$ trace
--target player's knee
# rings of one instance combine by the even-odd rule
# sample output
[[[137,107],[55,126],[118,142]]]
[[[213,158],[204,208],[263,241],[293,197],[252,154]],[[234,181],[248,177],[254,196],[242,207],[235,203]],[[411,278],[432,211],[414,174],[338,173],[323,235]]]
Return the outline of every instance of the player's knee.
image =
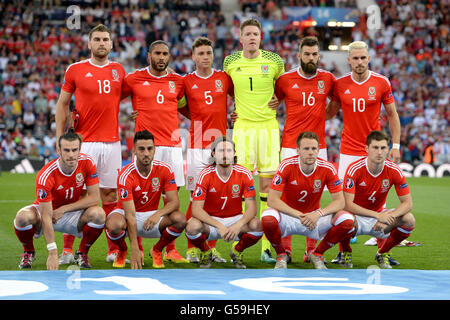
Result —
[[[250,233],[251,232],[261,232],[263,231],[262,227],[262,223],[259,219],[255,218],[253,218],[248,224]]]
[[[14,221],[15,226],[20,227],[24,227],[28,225],[36,223],[35,222],[34,215],[32,211],[27,209],[20,209],[17,213],[15,218]]]
[[[104,224],[105,222],[106,217],[105,212],[102,208],[97,206],[94,206],[87,209],[86,209],[85,213],[87,222],[91,222],[97,224]]]
[[[263,223],[265,217],[273,217],[279,224],[280,220],[280,215],[278,211],[272,208],[269,208],[265,210],[261,213],[261,220]],[[265,220],[270,220],[269,218]]]
[[[185,229],[186,233],[192,235],[198,234],[201,231],[202,227],[202,222],[195,218],[191,218],[187,223]]]
[[[413,214],[411,213],[406,213],[402,218],[402,223],[405,227],[410,228],[414,228],[415,224],[415,218]]]
[[[334,215],[332,219],[332,223],[335,227],[336,226],[342,223],[351,224],[353,225],[355,219],[353,215],[347,211],[345,211],[341,210]]]
[[[122,220],[120,217],[111,217],[106,220],[106,222],[105,226],[108,232],[113,236],[119,235],[122,231],[126,229],[126,223],[124,218],[122,216]]]
[[[172,225],[176,228],[180,230],[183,229],[185,229],[186,225],[186,218],[184,214],[179,211],[174,211],[170,216],[170,220],[172,221]]]

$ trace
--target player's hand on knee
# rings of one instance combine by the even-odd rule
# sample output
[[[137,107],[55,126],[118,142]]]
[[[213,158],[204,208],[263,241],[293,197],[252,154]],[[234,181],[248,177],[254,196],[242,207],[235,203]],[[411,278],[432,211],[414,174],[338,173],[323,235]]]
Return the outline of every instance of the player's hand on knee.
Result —
[[[145,221],[143,225],[143,229],[146,231],[152,230],[156,225],[159,220],[159,215],[157,215],[156,213],[150,217]]]
[[[385,224],[378,221],[373,227],[372,230],[379,232],[384,232],[385,230],[388,226]]]
[[[52,223],[55,224],[56,224],[59,219],[64,215],[64,210],[60,208],[58,208],[54,210],[53,209],[52,219]]]

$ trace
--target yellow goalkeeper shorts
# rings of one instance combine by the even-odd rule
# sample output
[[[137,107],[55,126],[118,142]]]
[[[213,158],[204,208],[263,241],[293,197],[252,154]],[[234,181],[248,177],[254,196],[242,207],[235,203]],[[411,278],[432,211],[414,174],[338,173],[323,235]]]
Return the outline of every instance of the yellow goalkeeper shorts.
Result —
[[[233,139],[236,149],[237,163],[247,168],[252,172],[256,168],[260,174],[276,172],[280,161],[280,132],[278,120],[276,118],[264,121],[251,121],[238,118],[234,125],[233,132]]]

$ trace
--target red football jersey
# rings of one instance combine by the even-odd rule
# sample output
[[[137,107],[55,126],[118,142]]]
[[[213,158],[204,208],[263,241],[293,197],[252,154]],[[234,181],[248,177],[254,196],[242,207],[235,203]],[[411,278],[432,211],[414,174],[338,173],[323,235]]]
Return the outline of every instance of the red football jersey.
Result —
[[[395,102],[389,80],[385,77],[374,72],[370,71],[368,79],[361,83],[354,81],[351,73],[337,79],[334,87],[333,100],[341,102],[343,117],[343,128],[340,152],[343,154],[359,156],[366,155],[365,148],[367,135],[374,130],[380,130],[380,124],[379,120],[381,107],[381,102],[385,105]]]
[[[203,209],[210,215],[223,218],[230,217],[242,214],[242,198],[256,197],[253,178],[250,171],[244,167],[237,165],[233,165],[232,172],[229,178],[225,182],[218,174],[214,165],[211,165],[202,170],[199,175],[197,185],[193,194],[193,201],[198,201],[205,200]]]
[[[132,101],[133,109],[138,111],[138,116],[135,121],[135,132],[146,130],[150,131],[155,136],[155,146],[180,146],[181,142],[179,130],[178,117],[178,102],[184,95],[184,82],[183,77],[177,74],[169,74],[159,77],[152,75],[148,67],[136,71],[127,75],[124,81],[124,95],[132,94]]]
[[[122,92],[122,84],[126,73],[122,65],[116,62],[109,62],[103,66],[95,66],[89,59],[72,64],[66,70],[62,90],[75,94],[75,107],[78,114],[75,127],[76,132],[81,134],[84,142],[111,142],[120,141],[119,133],[118,118],[120,104]]]
[[[398,196],[406,195],[410,193],[408,185],[400,167],[389,159],[385,160],[384,167],[381,173],[375,176],[370,173],[367,167],[367,157],[366,157],[354,162],[348,167],[344,180],[344,192],[355,194],[354,203],[364,208],[379,212],[384,209],[387,196],[391,187],[394,185]]]
[[[37,197],[33,204],[39,204],[39,202],[47,202],[52,201],[53,211],[63,205],[78,201],[82,193],[84,185],[89,186],[99,183],[96,166],[92,157],[86,154],[80,153],[78,159],[78,164],[75,170],[69,175],[65,174],[60,168],[59,162],[59,158],[56,159],[46,164],[38,173],[36,179],[36,191]]]
[[[304,174],[300,168],[300,156],[293,156],[282,161],[279,166],[277,171],[271,183],[270,188],[282,192],[281,200],[282,200],[291,207],[303,213],[313,212],[321,207],[320,201],[325,185],[331,193],[342,191],[342,185],[335,168],[332,164],[322,159],[318,158],[316,162],[316,166],[313,172],[308,175]]]
[[[225,72],[213,69],[213,73],[209,76],[205,78],[200,76],[195,72],[189,74],[184,77],[185,89],[185,94],[191,118],[190,135],[190,148],[195,148],[204,149],[209,148],[211,143],[217,136],[226,135],[227,123],[227,95],[233,96],[233,84],[231,79]]]
[[[166,163],[157,160],[153,160],[151,170],[147,177],[142,176],[138,170],[135,161],[123,167],[118,176],[118,191],[119,195],[118,208],[123,208],[122,203],[124,201],[133,201],[134,203],[136,212],[144,212],[157,210],[159,206],[161,195],[164,192],[177,190],[174,174],[170,166]]]
[[[283,131],[281,146],[285,148],[297,148],[296,139],[301,132],[308,131],[315,132],[319,138],[319,148],[326,148],[325,126],[326,116],[327,97],[332,95],[335,79],[333,74],[319,68],[314,76],[307,78],[300,74],[299,67],[289,71],[280,76],[276,82],[275,89],[275,93],[278,99],[285,101],[286,111],[286,119]]]

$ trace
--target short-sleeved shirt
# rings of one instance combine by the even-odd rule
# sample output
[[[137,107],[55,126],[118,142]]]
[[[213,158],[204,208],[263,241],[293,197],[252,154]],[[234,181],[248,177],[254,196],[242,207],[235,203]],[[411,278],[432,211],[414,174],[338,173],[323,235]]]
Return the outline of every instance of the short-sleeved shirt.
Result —
[[[219,70],[213,70],[212,74],[207,77],[201,77],[195,72],[189,74],[184,77],[185,89],[185,95],[191,118],[190,135],[190,148],[203,149],[209,148],[211,143],[217,136],[226,135],[227,125],[227,99],[228,95],[233,96],[233,84],[230,77],[224,72]]]
[[[75,129],[77,133],[81,134],[84,142],[111,142],[120,141],[118,121],[118,117],[122,92],[122,84],[125,77],[126,73],[122,65],[116,62],[111,61],[101,67],[94,64],[89,59],[83,61],[71,64],[66,70],[62,90],[74,94],[75,100],[76,118],[77,116]]]
[[[286,108],[286,119],[283,131],[281,146],[285,148],[297,148],[296,141],[299,134],[305,131],[311,131],[316,133],[319,138],[319,148],[326,148],[325,126],[326,116],[327,97],[332,94],[335,80],[333,74],[327,71],[320,69],[317,70],[316,74],[310,77],[306,77],[301,74],[298,67],[289,71],[280,76],[276,82],[275,91],[278,100],[284,100]]]
[[[324,187],[327,186],[330,193],[336,193],[342,191],[342,185],[335,168],[332,164],[322,159],[317,158],[314,170],[309,174],[305,174],[301,169],[299,156],[293,156],[282,161],[279,166],[277,172],[272,180],[270,188],[282,192],[281,200],[291,207],[303,213],[311,212],[320,208],[320,202]]]
[[[258,57],[251,59],[245,58],[242,51],[236,52],[226,57],[223,66],[224,71],[231,77],[234,85],[235,105],[238,118],[253,121],[264,121],[276,118],[276,110],[269,109],[268,104],[273,97],[275,80],[285,71],[283,60],[278,54],[260,49],[260,53]]]
[[[368,79],[360,83],[353,80],[352,73],[348,73],[342,77],[337,79],[334,87],[333,100],[341,103],[343,118],[343,127],[340,153],[349,155],[362,156],[366,155],[365,148],[367,135],[374,130],[380,130],[380,124],[379,120],[382,102],[385,106],[394,102],[391,86],[389,80],[385,77],[370,70]]]
[[[122,168],[119,174],[117,185],[118,185],[118,196],[119,194],[118,208],[124,209],[122,203],[125,201],[133,201],[134,203],[136,212],[144,212],[157,210],[159,206],[161,195],[164,192],[177,190],[174,174],[170,166],[166,163],[157,160],[153,160],[151,169],[147,177],[141,175],[135,161]]]
[[[248,198],[256,196],[253,178],[249,170],[239,165],[233,165],[231,174],[227,180],[223,180],[219,175],[215,166],[211,165],[202,170],[199,175],[197,184],[193,194],[193,201],[205,201],[203,208],[209,215],[222,218],[230,217],[242,214],[242,198]]]
[[[352,163],[348,168],[343,183],[344,192],[354,194],[354,203],[366,209],[367,209],[379,212],[385,208],[386,199],[390,189],[394,186],[398,196],[406,195],[410,193],[409,187],[400,167],[393,162],[387,159],[385,161],[383,170],[376,176],[372,175],[368,169],[367,164],[367,156],[361,159]]]
[[[41,202],[52,202],[53,210],[67,204],[73,203],[79,200],[82,193],[84,185],[89,186],[99,184],[96,166],[93,159],[87,154],[80,153],[78,157],[78,163],[76,169],[70,174],[64,173],[60,167],[59,158],[56,159],[46,164],[38,173],[36,179],[36,199],[33,204],[38,204]]]
[[[138,116],[135,121],[135,132],[146,130],[150,131],[155,137],[155,146],[180,146],[181,141],[179,132],[178,111],[178,101],[184,97],[184,82],[183,77],[178,74],[167,74],[163,76],[155,76],[150,73],[149,67],[136,70],[136,71],[127,75],[124,81],[124,95],[131,95],[133,109],[138,111]]]

